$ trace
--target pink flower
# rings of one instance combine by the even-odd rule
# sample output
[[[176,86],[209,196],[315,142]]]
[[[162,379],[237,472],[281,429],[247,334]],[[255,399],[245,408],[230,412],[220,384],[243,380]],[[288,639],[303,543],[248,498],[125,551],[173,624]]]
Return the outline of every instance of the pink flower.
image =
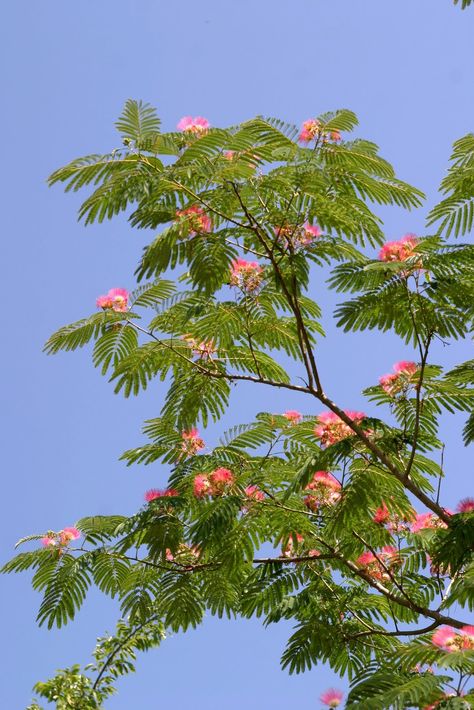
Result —
[[[373,517],[373,521],[378,524],[384,524],[390,520],[390,512],[383,500],[381,505],[376,511]]]
[[[145,492],[145,499],[148,503],[156,499],[166,497],[174,497],[179,495],[178,491],[174,489],[158,490],[160,489],[151,489]]]
[[[261,284],[263,268],[256,261],[248,261],[239,258],[231,262],[230,284],[250,293],[256,291]]]
[[[469,498],[462,499],[459,503],[457,507],[457,511],[460,513],[466,513],[474,511],[474,498],[473,498],[467,497]]]
[[[312,226],[307,221],[305,224],[300,226],[288,224],[274,227],[274,231],[277,241],[286,249],[291,248],[296,251],[302,248],[310,246],[322,233],[321,229],[316,225]]]
[[[194,479],[193,486],[193,490],[195,497],[200,498],[210,495],[211,489],[211,485],[207,475],[205,474],[198,474]]]
[[[224,154],[224,158],[230,161],[234,159],[235,153],[235,151],[229,150],[225,151],[224,150],[223,156]]]
[[[305,505],[311,510],[316,511],[322,505],[332,505],[338,502],[341,497],[341,485],[337,479],[329,472],[325,471],[317,471],[308,485],[305,490],[311,493],[304,498]]]
[[[176,219],[182,222],[188,231],[189,236],[194,236],[197,234],[202,234],[211,232],[212,227],[212,223],[210,218],[202,208],[196,205],[190,207],[183,210],[176,210]]]
[[[307,221],[303,226],[306,236],[312,240],[312,239],[317,238],[321,236],[322,232],[321,228],[317,225],[310,225]]]
[[[454,646],[456,641],[457,634],[456,630],[452,627],[448,626],[444,626],[437,629],[433,634],[431,639],[433,644],[437,646],[443,650],[451,652],[455,650]]]
[[[57,544],[56,538],[48,536],[45,536],[41,538],[41,544],[45,547],[55,547]]]
[[[377,561],[377,559],[373,553],[369,551],[367,551],[363,553],[357,558],[356,563],[361,566],[367,566]]]
[[[407,234],[397,241],[386,242],[382,247],[379,253],[379,259],[383,261],[404,261],[414,256],[415,256],[415,250],[419,242],[415,234]]]
[[[340,142],[342,139],[341,135],[339,131],[331,131],[329,135],[330,135],[330,139],[334,141],[335,142]]]
[[[261,501],[265,499],[265,494],[255,485],[250,485],[245,488],[245,493],[246,497],[252,500],[257,501]]]
[[[235,478],[233,473],[229,469],[220,467],[216,469],[209,474],[209,479],[211,487],[211,492],[213,496],[220,495],[233,485]]]
[[[206,447],[203,440],[199,434],[198,428],[193,428],[188,431],[183,431],[181,435],[182,439],[181,449],[184,455],[188,456],[192,456]]]
[[[448,526],[440,518],[433,513],[427,512],[429,513],[416,514],[415,520],[411,525],[411,532],[416,533],[424,529],[446,528]]]
[[[318,137],[321,131],[321,126],[320,122],[316,119],[308,119],[303,122],[299,137],[300,142],[309,142],[315,138]]]
[[[192,355],[200,359],[211,360],[213,356],[217,352],[214,341],[213,339],[201,341],[200,342],[191,336],[182,336],[182,340],[186,342],[192,350]]]
[[[205,134],[208,130],[210,126],[209,122],[207,119],[200,116],[195,117],[189,116],[185,116],[180,119],[177,125],[177,129],[185,133],[191,133],[197,135],[201,135]]]
[[[390,575],[387,568],[400,564],[400,559],[398,549],[392,546],[385,546],[377,554],[367,551],[363,553],[357,558],[356,563],[361,567],[372,577],[381,581],[390,581]]]
[[[107,295],[100,295],[96,300],[96,304],[97,308],[107,309],[112,308],[113,303],[111,298]]]
[[[340,441],[349,436],[353,436],[354,432],[338,415],[331,411],[320,413],[317,418],[317,425],[314,430],[315,435],[320,439],[323,446],[331,445]],[[363,413],[349,410],[344,410],[345,414],[353,421],[358,424],[367,416]]]
[[[300,423],[302,419],[302,414],[296,410],[288,410],[284,412],[282,416],[286,418],[290,423],[295,424]]]
[[[58,532],[59,538],[59,543],[65,545],[72,541],[80,538],[81,534],[77,528],[73,527],[67,527]]]
[[[129,295],[128,290],[121,288],[111,288],[107,295],[99,296],[96,301],[97,307],[105,309],[112,309],[117,312],[124,312],[127,310]]]
[[[411,377],[418,371],[418,366],[415,362],[407,361],[399,361],[393,365],[394,372],[383,376],[378,379],[381,387],[389,396],[393,396],[398,393],[407,389],[410,384]]]
[[[395,373],[400,374],[412,375],[416,373],[418,369],[418,365],[414,362],[410,361],[399,361],[393,365],[393,369]]]
[[[341,691],[336,689],[329,689],[320,695],[320,699],[323,704],[330,708],[337,708],[340,704],[345,694]]]
[[[310,549],[308,552],[308,556],[311,557],[318,557],[322,554],[321,553],[319,550],[315,549]]]

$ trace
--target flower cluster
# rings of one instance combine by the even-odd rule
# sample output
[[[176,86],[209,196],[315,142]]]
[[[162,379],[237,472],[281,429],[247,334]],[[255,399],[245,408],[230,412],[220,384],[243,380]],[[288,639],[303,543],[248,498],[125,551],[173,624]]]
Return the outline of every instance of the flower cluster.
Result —
[[[442,520],[434,513],[428,512],[429,513],[416,514],[414,522],[411,525],[411,532],[416,533],[424,529],[434,529],[447,528],[446,523]],[[447,510],[446,513],[450,515],[452,513]]]
[[[229,469],[223,468],[218,468],[208,474],[199,474],[194,478],[193,487],[194,495],[198,498],[203,498],[207,496],[216,497],[223,495],[231,488],[235,480],[234,474]]]
[[[183,210],[176,210],[176,220],[185,227],[189,236],[194,236],[198,234],[203,234],[211,232],[212,227],[212,223],[210,218],[202,208],[196,205],[190,207]]]
[[[277,242],[281,244],[287,250],[290,246],[293,250],[297,250],[311,246],[314,241],[322,234],[322,230],[316,225],[310,225],[308,222],[301,226],[289,225],[278,226],[274,228]]]
[[[459,630],[449,626],[444,626],[437,629],[433,634],[431,639],[433,644],[443,650],[449,652],[469,650],[474,650],[474,626],[466,625]]]
[[[186,342],[192,350],[193,356],[199,359],[210,360],[217,351],[215,345],[214,341],[212,339],[208,340],[200,341],[197,340],[191,336],[182,336],[182,340]]]
[[[464,513],[473,512],[474,510],[474,498],[467,497],[467,498],[461,500],[458,505],[457,508],[457,512],[460,513]]]
[[[356,563],[368,573],[372,577],[380,581],[386,581],[390,580],[389,569],[400,564],[400,559],[398,549],[392,546],[385,546],[376,554],[370,551],[366,551],[357,558]]]
[[[260,501],[264,500],[265,496],[264,492],[259,489],[257,485],[248,485],[244,490],[247,499],[251,501]]]
[[[256,261],[248,261],[239,258],[231,262],[230,285],[236,286],[249,293],[255,292],[260,286],[262,279],[262,268]]]
[[[282,416],[286,418],[290,424],[297,424],[301,422],[302,420],[302,414],[296,410],[288,410],[284,412]]]
[[[99,296],[96,300],[97,307],[106,310],[111,309],[117,312],[123,312],[127,311],[129,296],[127,289],[117,288],[111,288],[106,295]]]
[[[199,433],[199,431],[195,428],[193,428],[188,431],[183,431],[181,435],[182,439],[181,449],[184,455],[188,456],[192,456],[201,450],[205,448],[205,444]]]
[[[41,538],[41,542],[44,547],[65,547],[71,542],[80,538],[81,534],[77,528],[73,527],[67,527],[57,532],[51,533]]]
[[[377,509],[372,519],[377,524],[386,526],[391,533],[407,532],[410,528],[410,523],[415,519],[415,512],[413,511],[402,516],[395,513],[391,512],[383,500],[381,504]]]
[[[308,143],[315,139],[321,137],[324,142],[331,140],[335,142],[341,141],[341,136],[338,130],[330,131],[326,131],[323,129],[320,121],[316,119],[308,119],[303,122],[301,130],[299,135],[299,139],[301,142]]]
[[[339,690],[331,688],[322,693],[320,697],[320,701],[325,705],[330,708],[337,708],[340,704],[344,696],[343,692]]]
[[[338,415],[331,411],[320,413],[317,418],[317,425],[314,430],[315,435],[320,439],[323,446],[331,445],[340,441],[354,434],[352,430]],[[362,412],[344,410],[345,413],[354,423],[359,424],[367,416]]]
[[[418,367],[415,362],[407,361],[399,361],[393,365],[393,373],[385,374],[378,379],[381,387],[389,396],[393,396],[403,391],[406,391],[411,382],[413,375],[418,372]]]
[[[325,505],[333,505],[339,501],[341,497],[341,485],[337,479],[330,472],[324,471],[315,472],[311,481],[305,488],[306,495],[304,501],[306,507],[313,511],[317,511],[320,506]]]
[[[206,118],[199,116],[194,117],[190,116],[185,116],[180,119],[177,125],[177,129],[182,132],[188,134],[193,134],[199,136],[201,136],[207,133],[210,126],[209,122]]]
[[[145,500],[149,503],[154,500],[161,498],[174,497],[179,496],[179,492],[174,489],[167,489],[163,490],[157,489],[151,489],[145,492]]]
[[[410,233],[403,236],[400,240],[387,242],[383,245],[379,253],[379,259],[386,262],[397,261],[397,262],[404,261],[414,256],[415,256],[415,250],[419,242],[417,236]]]

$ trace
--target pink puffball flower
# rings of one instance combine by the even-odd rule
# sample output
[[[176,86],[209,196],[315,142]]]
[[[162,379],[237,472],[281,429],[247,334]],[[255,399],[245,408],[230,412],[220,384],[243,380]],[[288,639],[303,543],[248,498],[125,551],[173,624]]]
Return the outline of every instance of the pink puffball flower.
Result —
[[[445,528],[447,527],[446,523],[433,513],[424,513],[420,514],[417,514],[414,520],[411,525],[411,533],[418,533],[420,530],[427,529]]]
[[[390,521],[390,512],[383,500],[382,503],[376,511],[373,517],[373,521],[378,524],[384,524]]]
[[[239,258],[232,261],[231,265],[230,282],[230,286],[236,286],[249,293],[255,292],[260,286],[262,278],[262,268],[256,261],[248,261]]]
[[[393,365],[393,373],[387,374],[379,378],[379,383],[382,388],[389,396],[393,396],[407,389],[410,384],[411,377],[418,371],[418,366],[415,362],[409,361],[399,361]]]
[[[156,499],[167,497],[174,497],[179,495],[178,491],[174,489],[167,489],[163,490],[157,489],[151,489],[145,492],[145,499],[148,503]]]
[[[464,513],[473,512],[474,510],[474,498],[472,498],[468,497],[468,498],[463,499],[458,503],[457,510],[460,513]]]
[[[129,296],[128,290],[121,288],[113,288],[105,295],[99,296],[96,301],[97,308],[107,309],[111,309],[117,312],[123,312],[127,311]]]
[[[331,140],[332,140],[335,142],[340,142],[342,139],[340,132],[336,130],[332,131],[331,131],[329,135]]]
[[[308,143],[320,135],[321,129],[321,123],[316,119],[308,119],[303,122],[301,130],[299,136],[299,141]]]
[[[211,340],[199,341],[191,336],[182,336],[182,340],[186,342],[192,350],[192,355],[200,359],[211,360],[217,351],[215,345],[214,340],[210,339]]]
[[[193,483],[193,490],[195,497],[200,498],[210,495],[211,491],[211,485],[207,475],[205,474],[199,474],[195,476]]]
[[[183,210],[176,210],[176,219],[183,223],[188,231],[189,236],[194,236],[198,234],[203,234],[211,232],[212,228],[212,223],[210,218],[202,208],[196,205],[190,207]]]
[[[312,225],[307,222],[303,225],[303,228],[305,237],[311,241],[316,238],[320,237],[322,234],[321,228],[317,225]]]
[[[451,652],[455,650],[456,638],[458,635],[457,631],[453,627],[447,626],[442,626],[436,630],[433,634],[431,638],[432,643],[440,648],[445,651]]]
[[[339,501],[341,497],[341,485],[337,479],[330,472],[324,471],[316,471],[309,483],[304,491],[309,493],[304,499],[305,506],[314,512],[322,505],[333,505]]]
[[[331,445],[340,441],[349,436],[353,436],[354,432],[338,415],[331,411],[320,413],[317,418],[317,425],[314,430],[315,435],[320,439],[323,446]],[[358,412],[350,410],[344,410],[345,414],[353,421],[358,424],[367,416],[362,412]]]
[[[343,700],[344,694],[342,691],[335,689],[329,689],[320,695],[320,699],[323,704],[330,708],[337,708]]]
[[[296,410],[288,410],[284,412],[282,416],[286,418],[291,424],[297,424],[301,422],[302,420],[302,414]]]
[[[211,472],[208,476],[211,487],[211,495],[216,496],[223,494],[226,490],[232,486],[235,480],[234,474],[227,468],[220,467]]]
[[[386,261],[405,261],[415,255],[415,250],[419,243],[416,235],[410,233],[403,236],[400,240],[387,242],[381,247],[379,254],[379,260]]]
[[[126,312],[128,304],[129,294],[127,290],[122,288],[114,288],[110,289],[107,295],[112,299],[112,309],[117,312]]]
[[[233,160],[236,153],[232,150],[228,150],[224,151],[223,155],[225,159],[231,161]]]
[[[181,435],[182,439],[181,449],[183,453],[187,456],[192,456],[198,452],[205,448],[205,444],[198,431],[197,428],[193,428],[188,431],[183,431]]]
[[[185,133],[189,133],[200,136],[204,135],[208,130],[210,126],[209,122],[206,118],[199,116],[194,117],[190,116],[185,116],[180,119],[177,125],[178,130]]]
[[[399,361],[393,365],[393,369],[396,374],[401,374],[412,375],[416,373],[418,369],[418,365],[414,362],[410,361]]]
[[[59,541],[61,545],[66,545],[71,541],[79,539],[81,535],[80,531],[74,527],[67,527],[58,532],[59,537]]]
[[[108,309],[112,308],[113,303],[111,298],[107,295],[100,295],[96,300],[96,304],[97,308],[101,308],[105,310]]]
[[[261,501],[265,499],[265,494],[255,485],[250,485],[245,488],[244,491],[247,498],[253,501]]]
[[[57,546],[57,542],[55,538],[49,536],[45,536],[41,538],[41,544],[45,547],[53,547]]]

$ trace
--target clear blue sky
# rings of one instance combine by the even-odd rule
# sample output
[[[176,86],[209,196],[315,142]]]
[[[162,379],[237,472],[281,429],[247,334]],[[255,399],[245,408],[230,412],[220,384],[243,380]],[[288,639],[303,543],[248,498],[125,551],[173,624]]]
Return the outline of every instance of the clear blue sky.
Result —
[[[166,467],[126,469],[117,459],[122,450],[139,443],[141,420],[157,415],[162,392],[157,385],[138,400],[120,400],[94,369],[86,352],[46,358],[40,348],[54,328],[92,312],[96,295],[115,285],[133,287],[133,269],[148,234],[132,232],[124,220],[85,229],[74,220],[79,198],[46,188],[45,179],[52,170],[76,156],[111,149],[119,143],[112,125],[127,97],[154,102],[169,129],[185,114],[203,114],[215,125],[234,123],[257,114],[276,115],[298,123],[320,112],[341,107],[355,109],[361,120],[360,134],[377,142],[402,177],[426,191],[431,206],[454,139],[473,129],[473,63],[474,9],[462,12],[448,0],[208,0],[175,2],[155,0],[11,0],[2,6],[1,42],[2,66],[1,90],[3,279],[2,362],[4,406],[2,457],[3,469],[2,560],[10,556],[12,543],[22,535],[73,524],[81,516],[94,513],[131,513],[142,503],[143,490],[166,481]],[[119,695],[109,703],[110,710],[156,710],[167,707],[182,710],[319,708],[318,693],[339,681],[325,667],[295,678],[280,671],[278,661],[289,628],[262,629],[257,622],[218,622],[210,618],[198,631],[168,639],[161,648],[138,661],[139,673],[121,683]],[[1,709],[22,710],[31,698],[31,685],[69,663],[88,661],[97,634],[113,627],[117,609],[106,599],[93,593],[73,625],[50,633],[34,625],[39,596],[30,590],[27,575],[1,579],[3,646],[9,648],[2,662]],[[328,390],[344,406],[359,408],[364,405],[359,391],[410,353],[392,337],[352,336],[344,341],[332,335],[321,347],[320,357]],[[448,505],[473,492],[468,455],[449,419],[446,464],[451,483],[445,490]],[[411,215],[400,211],[384,211],[389,239],[410,231],[422,233],[426,209]],[[247,421],[261,408],[262,393],[247,389],[236,396],[226,422]],[[268,410],[306,406],[295,397],[266,395]],[[451,363],[469,356],[468,345],[440,349],[437,356]],[[210,441],[225,424],[208,434]]]

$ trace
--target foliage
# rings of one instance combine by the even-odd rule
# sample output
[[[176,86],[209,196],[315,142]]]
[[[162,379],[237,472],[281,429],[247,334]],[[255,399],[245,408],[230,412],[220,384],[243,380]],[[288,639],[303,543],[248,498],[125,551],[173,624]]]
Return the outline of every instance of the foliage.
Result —
[[[162,462],[170,467],[168,489],[148,492],[145,505],[132,516],[98,516],[81,519],[75,527],[22,539],[28,545],[43,537],[43,547],[21,552],[3,567],[4,573],[33,570],[33,587],[43,594],[37,622],[58,628],[74,618],[92,584],[119,602],[123,617],[116,636],[100,640],[87,674],[75,665],[35,688],[36,693],[61,707],[101,708],[118,676],[131,671],[135,652],[158,644],[165,628],[175,631],[197,627],[207,610],[218,616],[261,617],[265,625],[291,619],[295,628],[282,657],[282,666],[297,674],[323,661],[352,684],[346,708],[466,707],[469,679],[473,672],[474,636],[464,613],[474,606],[473,501],[463,501],[455,515],[446,510],[436,494],[445,473],[438,427],[441,414],[465,413],[465,444],[473,440],[474,384],[472,360],[449,370],[431,361],[432,342],[465,339],[471,335],[474,312],[474,246],[447,240],[472,230],[474,138],[467,136],[455,144],[451,168],[440,189],[447,195],[429,216],[429,224],[439,224],[437,234],[386,243],[374,205],[391,205],[410,209],[421,205],[423,193],[400,180],[372,142],[349,136],[358,124],[353,112],[340,110],[309,121],[313,140],[298,141],[298,127],[262,116],[223,130],[197,124],[193,130],[164,133],[151,106],[129,100],[117,124],[124,144],[118,149],[74,161],[51,175],[51,184],[62,183],[67,190],[91,189],[78,214],[88,224],[125,212],[134,228],[157,230],[137,266],[138,288],[131,293],[111,291],[97,301],[103,309],[55,332],[45,346],[48,354],[92,345],[93,362],[125,398],[152,386],[159,389],[162,405],[159,415],[144,424],[145,441],[122,454],[129,465]],[[334,314],[342,331],[391,330],[419,353],[417,363],[402,360],[364,392],[376,415],[348,411],[329,397],[318,368],[318,343],[323,336],[320,305],[313,300],[312,281],[330,271],[328,287],[344,295]],[[252,421],[234,425],[214,447],[206,446],[197,428],[219,421],[228,408],[232,389],[241,382],[296,393],[308,403],[309,414],[260,412]],[[452,628],[451,646],[437,644],[435,634],[444,627]]]

